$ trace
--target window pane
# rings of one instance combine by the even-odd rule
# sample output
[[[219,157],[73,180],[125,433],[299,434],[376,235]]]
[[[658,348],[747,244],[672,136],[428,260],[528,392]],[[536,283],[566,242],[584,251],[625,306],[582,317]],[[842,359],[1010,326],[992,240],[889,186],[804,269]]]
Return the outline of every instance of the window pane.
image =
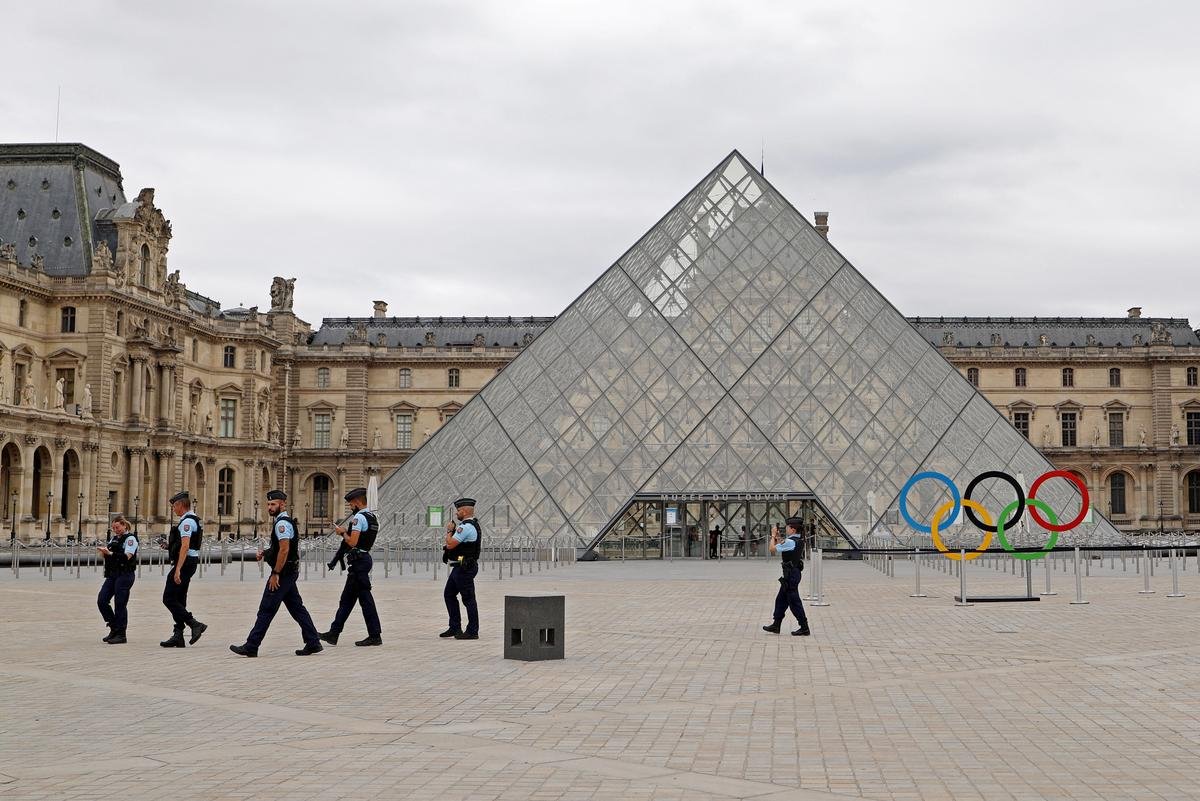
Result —
[[[330,369],[322,367],[317,369],[317,388],[328,388],[330,383]]]
[[[1111,447],[1124,447],[1124,417],[1123,413],[1117,412],[1109,413],[1109,438]]]
[[[979,384],[979,370],[976,368],[968,368],[967,375],[968,380],[972,385],[977,387]]]
[[[220,437],[236,437],[236,413],[237,403],[236,399],[225,398],[221,399],[220,416]]]
[[[1114,514],[1126,514],[1125,489],[1126,476],[1121,473],[1115,473],[1110,478],[1110,511]]]
[[[1200,371],[1198,371],[1196,367],[1188,367],[1186,372],[1187,382],[1187,386],[1194,387],[1200,384]]]
[[[1200,445],[1200,412],[1187,412],[1186,417],[1186,432],[1188,445]]]
[[[1111,368],[1109,371],[1109,387],[1121,387],[1121,376],[1119,368]]]
[[[411,370],[407,368],[402,368],[399,372],[399,388],[411,388]]]
[[[1062,387],[1074,387],[1073,374],[1073,368],[1064,368],[1062,371]]]
[[[1030,413],[1026,412],[1015,412],[1013,417],[1014,427],[1027,441],[1029,437]]]
[[[448,371],[448,386],[451,388],[456,388],[460,386],[460,373],[458,369],[453,368]]]
[[[1194,471],[1187,475],[1188,507],[1188,512],[1194,514],[1200,514],[1200,472]]]
[[[1026,386],[1026,372],[1025,368],[1015,368],[1015,386],[1020,387]]]
[[[410,449],[412,446],[412,427],[413,419],[411,414],[399,414],[396,418],[396,447],[402,449]]]
[[[313,448],[326,448],[330,447],[331,433],[331,415],[328,413],[319,413],[314,416],[314,425]]]
[[[1076,444],[1076,413],[1072,412],[1062,412],[1061,417],[1062,441],[1062,447],[1074,447]]]

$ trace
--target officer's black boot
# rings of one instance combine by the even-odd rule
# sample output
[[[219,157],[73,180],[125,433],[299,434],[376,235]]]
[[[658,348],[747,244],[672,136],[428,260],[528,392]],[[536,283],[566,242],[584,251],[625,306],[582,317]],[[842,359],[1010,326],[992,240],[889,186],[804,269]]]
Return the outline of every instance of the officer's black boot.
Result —
[[[794,636],[811,636],[811,631],[806,623],[797,629],[792,631],[791,634]]]
[[[111,638],[116,635],[116,631],[117,631],[113,625],[109,625],[109,633],[104,637],[102,639],[103,642],[108,643]]]
[[[336,646],[339,638],[340,632],[335,632],[331,630],[323,633],[319,633],[318,636],[321,640],[327,644]]]
[[[126,636],[124,630],[116,630],[104,641],[110,644],[126,644],[127,642]]]
[[[194,620],[188,624],[191,632],[189,643],[193,645],[199,640],[201,636],[207,629],[207,625],[197,620]]]
[[[167,640],[160,642],[160,646],[166,648],[174,648],[172,647],[183,648],[187,646],[183,637],[183,626],[179,626],[174,629],[172,637]]]
[[[257,657],[257,649],[251,647],[247,645],[230,645],[229,648],[232,652],[238,655],[248,657]]]
[[[771,624],[761,627],[765,631],[771,633],[779,634],[781,630],[781,621],[776,621]]]
[[[453,628],[448,628],[447,630],[437,635],[442,638],[451,638],[456,636],[462,633],[461,631]]]
[[[294,653],[298,656],[305,656],[315,654],[320,652],[323,650],[323,646],[318,641],[313,643],[307,644],[301,649],[297,649]]]
[[[367,638],[355,642],[355,646],[378,646],[382,645],[382,640],[380,635],[374,635],[366,637]]]

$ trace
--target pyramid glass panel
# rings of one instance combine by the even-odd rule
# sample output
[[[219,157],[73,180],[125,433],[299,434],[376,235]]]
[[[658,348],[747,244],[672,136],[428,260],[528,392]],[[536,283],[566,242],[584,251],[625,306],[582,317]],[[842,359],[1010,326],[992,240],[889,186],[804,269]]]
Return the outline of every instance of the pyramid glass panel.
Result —
[[[987,470],[1007,470],[1027,486],[1052,467],[760,173],[736,152],[725,159],[587,289],[532,343],[382,484],[380,510],[396,512],[398,537],[429,538],[425,511],[466,493],[476,496],[478,516],[503,537],[540,539],[569,535],[580,545],[596,546],[624,515],[679,493],[767,493],[776,498],[811,498],[846,536],[884,530],[900,539],[928,544],[928,536],[895,523],[901,489],[917,471],[941,471],[961,489]],[[950,495],[940,482],[921,481],[907,493],[907,508],[917,520],[927,520]],[[1095,511],[1084,523],[1059,538],[1059,543],[1109,543],[1124,538]],[[1082,501],[1072,483],[1054,479],[1038,492],[1062,518],[1073,516]],[[1005,483],[989,479],[976,488],[977,497],[994,516],[1014,494]],[[1019,544],[1039,545],[1047,535],[1025,515],[1012,534]],[[950,541],[966,545],[978,541],[979,531],[960,521],[947,530]]]

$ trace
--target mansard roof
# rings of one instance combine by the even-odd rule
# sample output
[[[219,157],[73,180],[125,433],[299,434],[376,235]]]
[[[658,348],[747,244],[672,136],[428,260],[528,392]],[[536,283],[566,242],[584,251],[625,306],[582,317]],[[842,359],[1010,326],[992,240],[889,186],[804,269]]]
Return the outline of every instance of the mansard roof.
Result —
[[[44,257],[44,273],[54,276],[83,276],[90,272],[92,257],[91,244],[95,239],[94,221],[102,211],[126,205],[119,164],[79,142],[59,144],[0,144],[0,242],[16,245],[18,264],[31,265],[36,255]]]
[[[1084,346],[1091,343],[1102,347],[1148,345],[1153,341],[1156,327],[1160,326],[1175,346],[1200,345],[1200,339],[1187,318],[1129,317],[934,317],[920,316],[907,319],[932,345],[939,346],[947,344],[964,347],[991,346],[993,334],[999,334],[999,344],[1011,346],[1037,346],[1043,334],[1047,339],[1047,344],[1057,346]],[[945,341],[948,333],[951,341]]]
[[[379,335],[384,334],[388,347],[446,346],[471,346],[477,335],[482,334],[485,346],[510,346],[526,344],[526,340],[535,337],[553,322],[554,317],[363,317],[325,318],[310,343],[315,346],[353,344],[358,334],[365,331],[365,343],[377,344]],[[433,334],[432,343],[426,342],[429,333]]]

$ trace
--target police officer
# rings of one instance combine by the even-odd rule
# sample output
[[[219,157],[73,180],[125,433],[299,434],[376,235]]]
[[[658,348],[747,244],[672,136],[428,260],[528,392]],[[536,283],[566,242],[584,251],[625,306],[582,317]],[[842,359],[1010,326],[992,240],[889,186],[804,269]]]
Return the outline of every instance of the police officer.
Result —
[[[103,642],[110,644],[126,644],[127,605],[131,589],[136,579],[139,541],[137,535],[131,531],[130,523],[122,516],[118,516],[111,522],[110,535],[107,544],[97,549],[104,561],[104,580],[97,599],[98,608],[110,631],[109,635],[103,638]],[[115,600],[115,608],[110,606],[110,602]]]
[[[295,522],[286,512],[287,494],[281,490],[275,489],[267,493],[267,509],[273,518],[269,550],[257,552],[257,560],[266,560],[272,571],[263,593],[255,624],[243,645],[230,645],[230,650],[236,654],[248,657],[256,657],[261,643],[281,604],[285,605],[293,618],[300,625],[305,647],[294,652],[299,656],[306,656],[324,650],[308,610],[304,606],[297,585],[300,570],[299,551]]]
[[[445,638],[453,637],[462,640],[478,640],[479,619],[475,594],[474,579],[478,572],[478,559],[481,552],[482,540],[481,526],[474,516],[475,499],[461,498],[454,502],[457,521],[448,521],[443,561],[452,565],[444,590],[444,598],[449,616],[449,628],[438,636]],[[466,631],[462,631],[460,610],[457,598],[460,594],[467,612],[468,620]]]
[[[185,489],[170,498],[173,513],[180,518],[178,523],[170,528],[168,542],[168,555],[173,568],[167,575],[162,601],[174,619],[173,636],[159,644],[164,648],[185,647],[183,631],[185,625],[190,628],[190,644],[195,644],[208,626],[196,619],[187,608],[187,599],[190,582],[197,568],[203,533],[200,519],[191,509],[190,494]]]
[[[786,612],[789,608],[798,620],[799,628],[791,632],[793,636],[807,636],[811,634],[803,605],[799,593],[799,588],[803,567],[803,553],[801,545],[801,533],[803,522],[800,518],[791,517],[786,520],[786,535],[781,535],[777,526],[773,526],[769,552],[773,555],[778,553],[781,558],[782,575],[779,581],[781,585],[776,597],[772,624],[763,627],[764,631],[778,634]]]
[[[320,640],[335,646],[356,601],[360,604],[368,634],[366,638],[355,642],[355,646],[375,646],[382,645],[380,622],[371,590],[370,571],[374,562],[369,552],[375,541],[378,531],[378,522],[374,513],[367,509],[367,492],[365,488],[356,488],[349,491],[344,497],[354,513],[347,527],[335,526],[335,531],[342,536],[347,552],[349,570],[336,615],[328,631],[320,634]]]

